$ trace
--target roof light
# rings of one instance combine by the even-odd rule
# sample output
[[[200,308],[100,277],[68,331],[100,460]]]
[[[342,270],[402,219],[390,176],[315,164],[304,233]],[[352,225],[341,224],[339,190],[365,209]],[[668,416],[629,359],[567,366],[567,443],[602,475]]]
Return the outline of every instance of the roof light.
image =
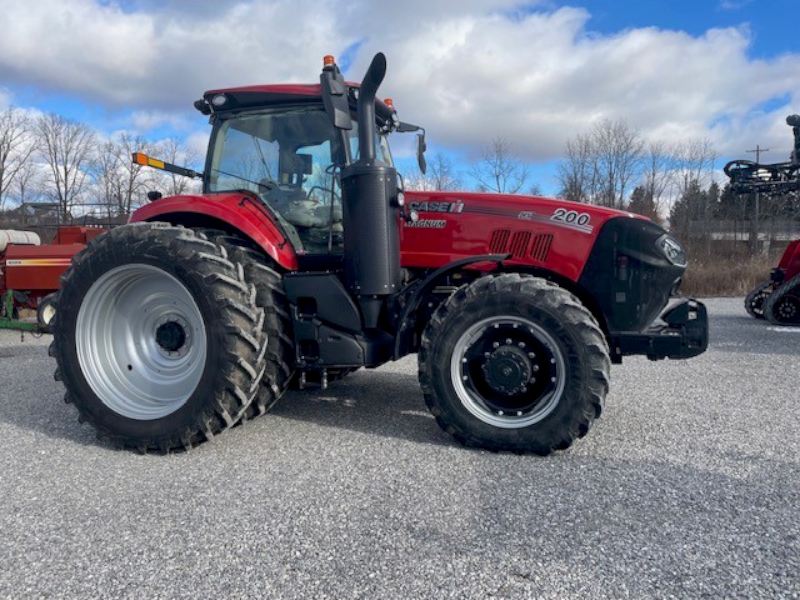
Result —
[[[333,66],[335,63],[335,59],[333,55],[325,55],[323,59],[323,65],[324,67]]]
[[[395,108],[394,107],[393,99],[389,98],[387,98],[384,100],[384,104],[389,107],[391,108]]]
[[[216,94],[211,100],[211,104],[216,107],[222,107],[227,101],[227,97],[223,94]]]

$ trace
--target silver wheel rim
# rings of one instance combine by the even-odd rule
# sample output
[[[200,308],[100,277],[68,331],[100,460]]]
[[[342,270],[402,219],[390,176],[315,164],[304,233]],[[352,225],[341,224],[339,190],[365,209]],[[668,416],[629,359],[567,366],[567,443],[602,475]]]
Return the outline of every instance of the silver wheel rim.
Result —
[[[171,414],[183,406],[198,386],[204,372],[207,350],[206,333],[201,313],[191,294],[179,280],[158,268],[143,264],[132,264],[115,268],[105,274],[92,285],[81,304],[76,325],[76,344],[79,363],[86,381],[105,406],[124,417],[140,420],[155,420]]]
[[[463,406],[475,417],[487,424],[504,429],[518,429],[538,423],[548,416],[560,402],[566,383],[566,363],[560,346],[554,337],[538,324],[523,318],[511,316],[496,316],[475,323],[462,334],[457,341],[451,358],[450,371],[452,385]],[[537,352],[528,352],[535,355],[531,360],[531,366],[537,374],[542,372],[541,366],[546,367],[544,386],[540,395],[528,398],[530,405],[519,409],[498,409],[477,391],[471,381],[471,364],[474,359],[470,358],[475,346],[485,341],[487,335],[495,330],[501,333],[500,345],[511,339],[510,345],[530,344],[532,350],[535,345]],[[526,396],[521,392],[521,399]]]

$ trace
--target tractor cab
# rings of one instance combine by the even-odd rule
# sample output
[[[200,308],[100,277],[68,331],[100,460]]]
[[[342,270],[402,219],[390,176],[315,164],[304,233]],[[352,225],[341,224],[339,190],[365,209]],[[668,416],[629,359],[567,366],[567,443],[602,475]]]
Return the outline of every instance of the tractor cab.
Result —
[[[207,92],[196,105],[201,111],[210,115],[213,127],[203,179],[203,193],[217,193],[245,190],[252,192],[272,211],[300,256],[342,254],[344,250],[343,209],[340,176],[341,170],[359,159],[359,135],[355,111],[356,87],[348,87],[348,110],[352,106],[352,118],[348,129],[337,128],[324,107],[321,85],[261,86]],[[393,108],[379,101],[375,139],[378,160],[390,167],[393,163],[387,139],[395,121]]]

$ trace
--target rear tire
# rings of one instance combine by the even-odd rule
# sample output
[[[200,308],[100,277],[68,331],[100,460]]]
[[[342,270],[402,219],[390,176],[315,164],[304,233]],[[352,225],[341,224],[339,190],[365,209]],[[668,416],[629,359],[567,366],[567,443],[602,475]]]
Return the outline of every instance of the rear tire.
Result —
[[[564,449],[587,433],[594,419],[600,415],[609,386],[610,359],[605,337],[591,313],[571,294],[549,281],[520,274],[503,274],[483,277],[457,291],[434,314],[423,334],[419,357],[420,381],[427,405],[441,427],[464,445],[489,449],[546,455],[557,449]]]
[[[797,275],[776,289],[772,294],[765,302],[763,308],[763,312],[769,322],[776,325],[791,325],[795,326],[800,325],[800,275]]]
[[[249,246],[246,240],[217,230],[198,230],[198,234],[227,249],[230,259],[243,265],[246,279],[257,288],[257,304],[265,313],[262,327],[267,346],[264,375],[261,379],[258,393],[246,410],[242,419],[247,420],[263,415],[271,409],[283,395],[289,386],[294,373],[293,365],[295,360],[294,343],[292,336],[292,322],[289,313],[289,304],[284,291],[280,274],[273,269],[263,253]]]
[[[767,280],[758,284],[746,297],[744,302],[744,306],[749,315],[757,319],[764,319],[764,304],[771,294],[772,280]]]
[[[64,400],[77,406],[81,421],[89,421],[101,436],[122,447],[163,452],[195,446],[234,425],[243,415],[256,394],[264,368],[265,345],[262,331],[263,313],[256,305],[256,288],[247,283],[243,268],[230,261],[224,248],[195,236],[193,231],[160,223],[136,223],[119,227],[96,239],[74,259],[72,267],[65,273],[56,301],[57,315],[52,352],[58,362],[57,379],[62,379],[67,390]]]

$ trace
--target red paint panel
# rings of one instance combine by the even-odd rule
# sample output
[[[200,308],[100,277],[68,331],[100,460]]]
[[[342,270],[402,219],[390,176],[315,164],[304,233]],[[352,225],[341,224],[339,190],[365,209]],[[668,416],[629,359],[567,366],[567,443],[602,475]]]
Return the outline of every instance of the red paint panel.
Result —
[[[267,210],[261,206],[257,199],[242,193],[221,193],[216,194],[168,197],[151,203],[139,209],[132,215],[130,222],[165,220],[163,221],[182,223],[181,215],[193,216],[204,215],[212,217],[228,224],[251,239],[279,264],[289,270],[296,270],[298,266],[297,255],[289,240],[284,238],[280,230],[275,224]]]
[[[4,261],[5,280],[7,288],[22,291],[56,291],[59,287],[59,279],[62,273],[70,266],[72,257],[86,246],[79,244],[67,245],[19,246],[10,246],[6,251]]]
[[[610,219],[622,216],[638,218],[631,214],[607,208],[537,197],[453,192],[409,192],[405,194],[406,205],[411,209],[418,210],[421,222],[444,222],[444,226],[426,227],[401,225],[401,262],[404,267],[435,268],[456,260],[480,254],[510,252],[514,255],[507,263],[548,269],[574,281],[578,280],[603,224]],[[530,252],[524,251],[530,244]]]
[[[78,244],[87,244],[97,237],[103,234],[107,230],[103,228],[97,228],[73,226],[60,227],[53,242],[55,245]]]
[[[788,245],[784,253],[780,262],[779,267],[785,269],[785,280],[791,279],[791,278],[800,273],[800,240],[795,240]]]

